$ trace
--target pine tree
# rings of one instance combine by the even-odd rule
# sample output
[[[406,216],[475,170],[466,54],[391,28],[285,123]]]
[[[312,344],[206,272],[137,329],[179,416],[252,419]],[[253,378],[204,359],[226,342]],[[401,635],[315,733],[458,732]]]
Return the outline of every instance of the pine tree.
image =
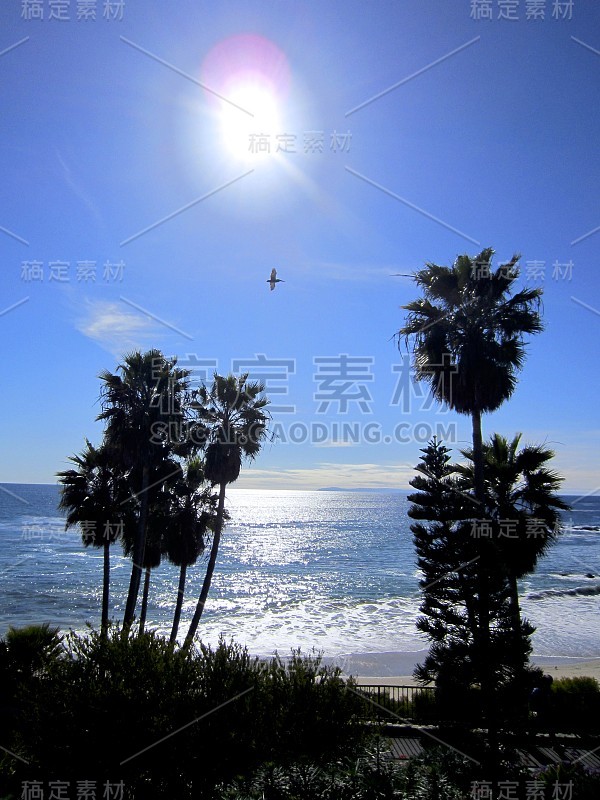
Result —
[[[417,556],[417,563],[423,574],[420,584],[423,595],[417,627],[430,639],[430,652],[414,674],[422,681],[434,681],[440,689],[447,689],[457,700],[481,681],[477,658],[477,639],[480,607],[477,601],[479,544],[477,534],[481,534],[484,514],[472,494],[472,486],[451,463],[451,451],[434,437],[422,451],[423,455],[417,467],[418,475],[409,483],[418,492],[408,496],[412,504],[408,514],[415,522],[411,525]],[[510,605],[510,585],[501,560],[497,560],[489,581],[490,639],[490,653],[494,687],[509,684],[523,667],[530,649],[529,638],[531,627],[523,623],[519,648],[515,647]]]

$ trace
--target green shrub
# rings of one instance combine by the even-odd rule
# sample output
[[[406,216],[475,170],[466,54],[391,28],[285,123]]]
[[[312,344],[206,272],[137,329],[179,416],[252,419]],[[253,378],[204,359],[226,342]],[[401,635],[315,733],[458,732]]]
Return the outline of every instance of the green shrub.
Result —
[[[598,730],[598,720],[600,716],[600,686],[596,678],[583,677],[563,678],[553,681],[549,703],[549,715],[552,719],[551,724],[555,729],[565,732],[574,731],[589,731],[593,732]]]
[[[377,758],[375,753],[367,751],[356,761],[341,760],[318,765],[313,762],[282,767],[271,764],[263,766],[251,778],[239,779],[218,791],[216,800],[461,800],[468,795],[470,769],[466,761],[449,751],[441,752],[439,748],[435,749],[412,761],[405,767],[396,762]]]
[[[563,764],[550,766],[536,773],[535,779],[543,784],[544,797],[568,797],[574,800],[597,800],[600,795],[600,775],[589,772],[579,763],[568,765]]]
[[[19,782],[26,779],[74,781],[92,776],[97,781],[125,782],[130,796],[147,800],[156,797],[211,797],[214,784],[248,773],[268,760],[283,764],[298,758],[333,757],[342,752],[353,752],[362,734],[353,719],[359,699],[347,689],[338,669],[322,666],[319,655],[303,656],[296,651],[287,662],[278,657],[266,662],[250,657],[245,647],[223,641],[214,649],[204,645],[190,651],[174,648],[168,641],[152,633],[138,635],[111,630],[106,638],[93,631],[87,636],[68,634],[45,665],[43,681],[35,670],[23,670],[16,675],[16,719],[3,745],[29,764],[4,753],[0,761],[0,774],[19,796]]]

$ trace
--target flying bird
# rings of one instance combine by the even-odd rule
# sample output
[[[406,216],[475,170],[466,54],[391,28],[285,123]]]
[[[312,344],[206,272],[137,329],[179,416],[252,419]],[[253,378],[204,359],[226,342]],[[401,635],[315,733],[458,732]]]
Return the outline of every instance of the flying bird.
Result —
[[[415,277],[411,274],[397,273],[395,274],[391,274],[390,277],[400,276],[403,277]]]
[[[266,280],[270,285],[270,289],[271,291],[275,289],[276,283],[281,282],[286,282],[281,279],[277,279],[277,272],[275,268],[273,268],[271,272],[270,278]]]

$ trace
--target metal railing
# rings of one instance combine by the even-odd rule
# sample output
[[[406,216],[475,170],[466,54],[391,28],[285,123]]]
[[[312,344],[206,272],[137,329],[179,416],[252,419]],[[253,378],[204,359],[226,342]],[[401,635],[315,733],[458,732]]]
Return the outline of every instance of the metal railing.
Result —
[[[381,684],[358,684],[353,688],[365,696],[363,719],[374,719],[384,722],[425,722],[432,721],[435,716],[435,687],[404,686]]]

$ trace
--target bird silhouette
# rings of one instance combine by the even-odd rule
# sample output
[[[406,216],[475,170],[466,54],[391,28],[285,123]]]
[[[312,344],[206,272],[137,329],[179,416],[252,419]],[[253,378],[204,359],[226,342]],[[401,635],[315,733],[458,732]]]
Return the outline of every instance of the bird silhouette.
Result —
[[[275,268],[273,268],[271,272],[270,278],[266,280],[270,285],[270,289],[271,291],[275,289],[276,283],[281,282],[286,282],[281,279],[277,279],[277,272]]]
[[[396,273],[395,274],[391,274],[390,277],[400,276],[403,277],[411,277],[412,279],[413,275],[412,274]]]

